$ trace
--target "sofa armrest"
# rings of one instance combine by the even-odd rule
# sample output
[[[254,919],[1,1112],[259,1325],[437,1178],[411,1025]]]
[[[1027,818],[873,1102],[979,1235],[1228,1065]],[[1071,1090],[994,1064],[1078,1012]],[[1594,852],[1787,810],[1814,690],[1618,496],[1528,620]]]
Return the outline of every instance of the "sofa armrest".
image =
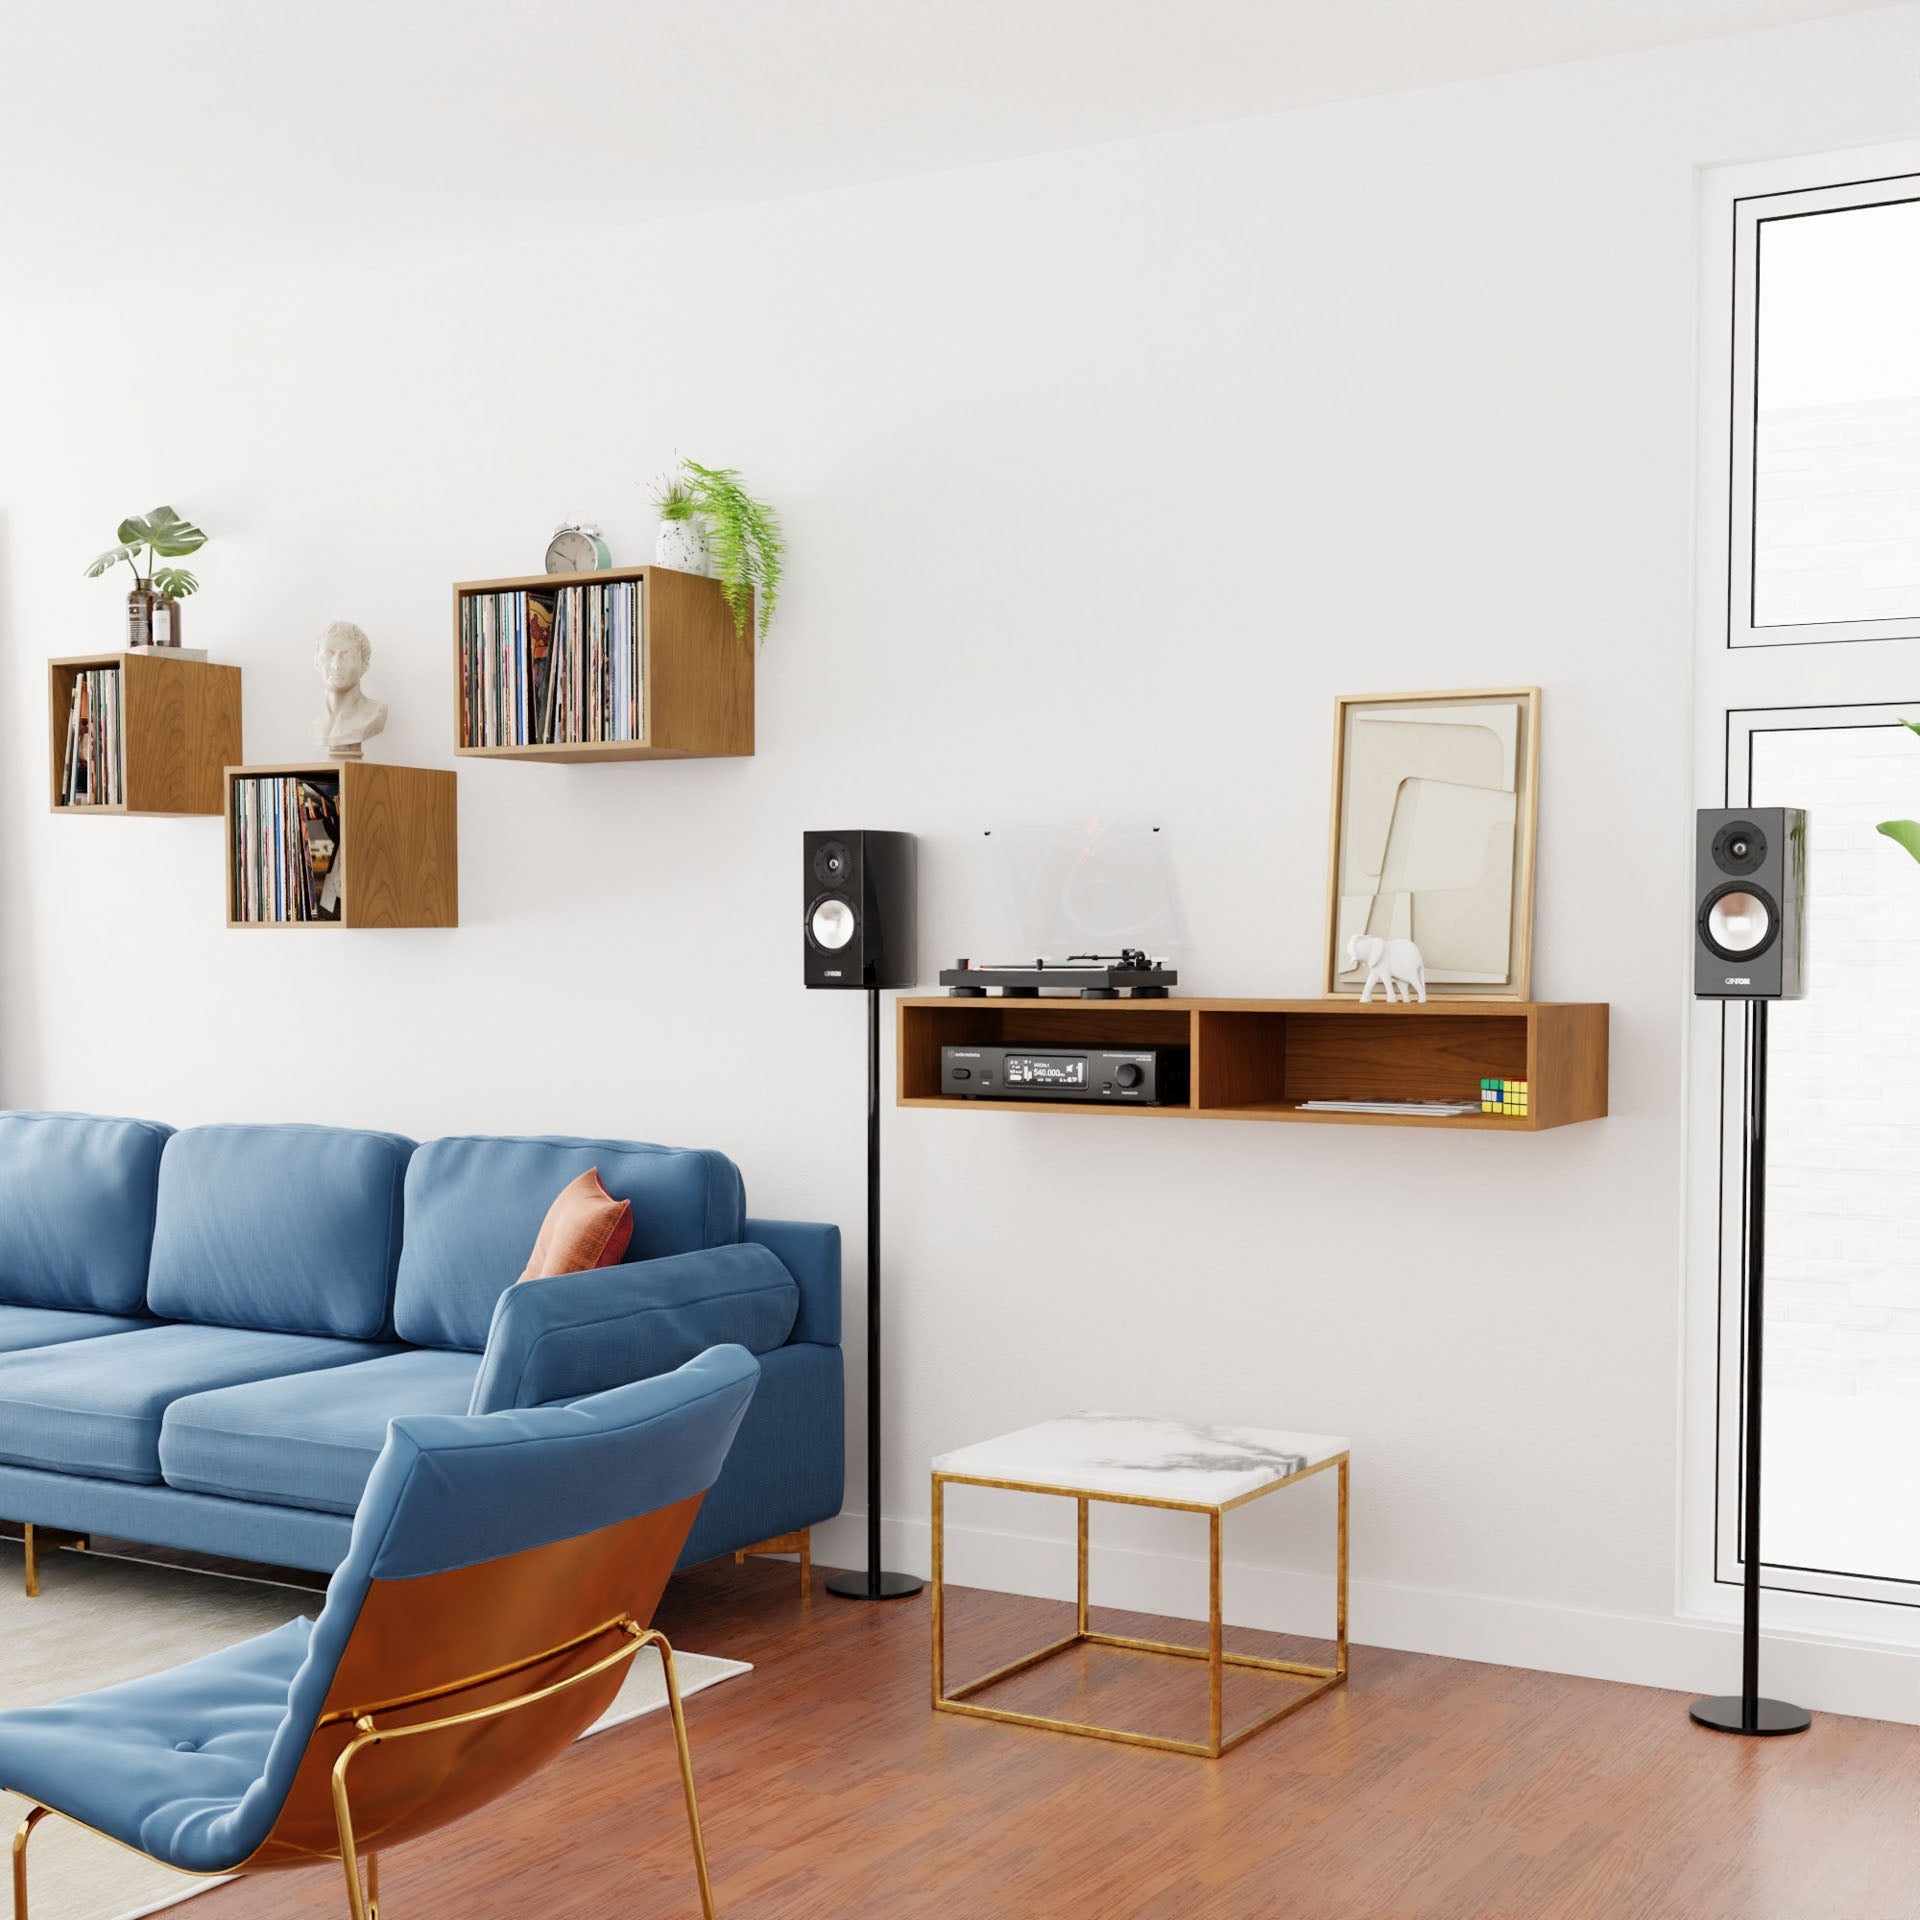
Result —
[[[832,1224],[752,1219],[745,1221],[745,1239],[776,1254],[799,1284],[799,1308],[790,1338],[796,1341],[838,1346],[842,1337],[842,1253],[840,1229]]]
[[[510,1285],[497,1302],[469,1411],[481,1413],[575,1398],[668,1372],[715,1345],[736,1344],[757,1355],[785,1345],[794,1325],[800,1293],[793,1276],[769,1249],[738,1244]]]

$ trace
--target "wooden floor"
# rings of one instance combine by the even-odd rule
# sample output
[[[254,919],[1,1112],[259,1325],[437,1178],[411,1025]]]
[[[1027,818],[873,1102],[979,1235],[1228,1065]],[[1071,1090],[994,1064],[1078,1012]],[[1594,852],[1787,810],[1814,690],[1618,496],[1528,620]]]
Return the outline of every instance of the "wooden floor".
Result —
[[[791,1565],[705,1567],[673,1583],[658,1622],[684,1648],[753,1660],[757,1672],[694,1698],[688,1708],[721,1920],[852,1920],[856,1915],[1035,1920],[1726,1920],[1910,1920],[1920,1913],[1920,1729],[1824,1715],[1799,1739],[1747,1742],[1693,1728],[1676,1694],[1358,1647],[1350,1682],[1216,1763],[931,1713],[925,1596],[876,1606],[798,1596]],[[489,1810],[383,1860],[383,1920],[625,1920],[697,1914],[665,1718],[655,1716],[580,1743],[510,1806]],[[1133,1712],[1177,1733],[1204,1711],[1204,1671],[1195,1664],[1107,1651],[1006,1683],[1025,1705]],[[1070,1627],[1070,1609],[982,1593],[951,1594],[955,1679],[1013,1656]],[[343,1882],[334,1869],[243,1881],[192,1901],[185,1920],[276,1920],[345,1914]],[[1250,1714],[1276,1679],[1244,1674],[1228,1698]],[[1192,1625],[1135,1618],[1125,1630],[1191,1638]],[[1229,1645],[1280,1652],[1271,1636],[1233,1634]]]

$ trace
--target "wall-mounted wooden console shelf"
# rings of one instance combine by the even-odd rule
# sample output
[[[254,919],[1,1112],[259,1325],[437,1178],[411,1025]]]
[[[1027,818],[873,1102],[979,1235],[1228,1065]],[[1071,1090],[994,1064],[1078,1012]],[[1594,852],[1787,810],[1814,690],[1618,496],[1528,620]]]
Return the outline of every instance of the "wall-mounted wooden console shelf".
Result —
[[[1609,1009],[1605,1004],[1431,1000],[1423,1006],[1334,999],[1217,999],[1115,1000],[917,997],[898,1002],[898,1102],[903,1107],[1087,1114],[1118,1111],[1144,1116],[1528,1131],[1602,1118],[1607,1114]],[[1182,1105],[954,1098],[941,1094],[941,1048],[979,1044],[1036,1047],[1177,1047],[1190,1049],[1190,1096]],[[1531,1086],[1529,1115],[1398,1116],[1301,1111],[1306,1100],[1477,1100],[1482,1078],[1525,1079]]]
[[[315,761],[225,769],[228,928],[448,928],[458,926],[457,776],[452,770],[415,768],[362,761]],[[288,779],[338,779],[338,832],[335,856],[341,875],[340,914],[336,919],[240,919],[235,783],[247,779]],[[289,846],[285,859],[301,858],[301,849]]]
[[[49,670],[50,806],[65,815],[220,815],[223,809],[223,768],[243,758],[241,722],[241,668],[207,661],[172,658],[165,652],[120,651],[51,660]],[[111,804],[63,804],[60,799],[74,680],[87,671],[115,671],[119,674],[124,800]]]
[[[750,616],[745,636],[737,635],[719,581],[658,566],[566,574],[544,574],[456,584],[453,590],[455,748],[460,755],[569,764],[629,760],[751,756],[754,751],[754,623]],[[615,583],[638,583],[638,727],[632,739],[544,739],[537,718],[517,730],[535,735],[505,744],[482,744],[488,733],[475,682],[476,672],[464,603],[485,596],[545,595],[564,589],[604,587]],[[523,677],[531,664],[522,660],[511,669]]]

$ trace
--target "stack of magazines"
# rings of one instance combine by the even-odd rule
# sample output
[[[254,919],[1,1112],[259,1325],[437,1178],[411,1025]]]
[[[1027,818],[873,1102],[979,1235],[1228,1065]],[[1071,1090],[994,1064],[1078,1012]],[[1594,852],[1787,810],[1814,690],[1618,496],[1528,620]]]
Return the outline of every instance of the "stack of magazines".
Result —
[[[462,595],[460,632],[462,739],[470,746],[511,746],[638,741],[643,734],[642,597],[639,581],[612,581],[602,584]]]
[[[339,778],[337,774],[298,776],[244,776],[233,781],[234,919],[251,923],[326,922],[340,919],[342,871],[339,824]]]
[[[60,797],[63,806],[120,805],[125,799],[123,772],[121,678],[118,668],[79,671],[74,677],[66,737]]]

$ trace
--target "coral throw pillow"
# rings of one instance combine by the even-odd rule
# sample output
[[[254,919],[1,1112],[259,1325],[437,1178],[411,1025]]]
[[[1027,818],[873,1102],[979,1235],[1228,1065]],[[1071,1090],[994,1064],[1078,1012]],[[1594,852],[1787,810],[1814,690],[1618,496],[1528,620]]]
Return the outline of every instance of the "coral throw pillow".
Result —
[[[521,1280],[532,1280],[616,1265],[624,1258],[632,1237],[632,1210],[629,1201],[613,1199],[604,1189],[595,1167],[575,1179],[562,1190],[547,1212]]]

